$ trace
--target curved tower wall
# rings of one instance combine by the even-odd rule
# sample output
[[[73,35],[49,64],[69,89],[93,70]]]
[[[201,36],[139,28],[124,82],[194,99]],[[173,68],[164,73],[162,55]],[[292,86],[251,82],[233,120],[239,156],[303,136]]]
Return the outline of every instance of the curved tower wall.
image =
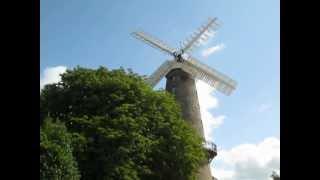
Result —
[[[174,94],[177,101],[180,105],[182,109],[182,115],[185,120],[193,126],[200,135],[204,138],[204,134],[202,122],[201,118],[200,109],[198,98],[195,81],[189,74],[180,69],[172,69],[166,76],[167,79],[166,84],[166,90]],[[199,170],[197,180],[211,180],[212,178],[209,166],[206,162]]]

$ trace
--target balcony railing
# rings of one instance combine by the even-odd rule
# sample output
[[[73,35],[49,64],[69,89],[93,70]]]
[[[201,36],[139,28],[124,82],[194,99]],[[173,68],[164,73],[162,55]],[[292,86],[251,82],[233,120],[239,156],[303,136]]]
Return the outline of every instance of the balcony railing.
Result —
[[[207,141],[203,143],[204,147],[207,151],[209,156],[209,161],[210,163],[217,154],[217,147],[215,143],[208,141]]]

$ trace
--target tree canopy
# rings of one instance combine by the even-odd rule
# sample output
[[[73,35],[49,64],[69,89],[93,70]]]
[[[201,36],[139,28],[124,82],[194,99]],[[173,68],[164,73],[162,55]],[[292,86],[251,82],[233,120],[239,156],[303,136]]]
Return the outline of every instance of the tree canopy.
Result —
[[[78,67],[61,75],[61,82],[45,86],[40,95],[40,114],[41,126],[45,125],[46,117],[63,122],[72,137],[73,155],[76,159],[81,176],[85,180],[118,179],[125,180],[152,179],[156,180],[167,179],[195,179],[195,173],[199,166],[206,158],[206,154],[202,146],[202,139],[182,118],[180,108],[172,95],[163,90],[155,91],[145,83],[142,77],[132,72],[123,69],[111,70],[101,67],[96,70]]]
[[[63,123],[59,122],[53,123],[51,119],[48,117],[40,129],[40,179],[51,180],[63,179],[76,180],[80,180],[80,175],[78,169],[77,164],[72,154],[71,134],[68,133],[66,128]]]
[[[280,180],[280,176],[277,172],[273,171],[271,176],[273,179],[274,180]]]

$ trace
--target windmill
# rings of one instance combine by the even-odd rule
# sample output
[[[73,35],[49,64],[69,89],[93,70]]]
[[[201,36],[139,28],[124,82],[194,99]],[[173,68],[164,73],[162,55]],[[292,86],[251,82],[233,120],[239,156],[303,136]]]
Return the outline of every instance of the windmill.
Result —
[[[220,92],[226,95],[230,95],[236,87],[237,83],[230,78],[214,69],[202,63],[190,55],[193,50],[211,37],[217,27],[218,27],[217,18],[213,19],[209,18],[208,22],[199,28],[191,37],[182,43],[179,49],[174,49],[170,47],[163,42],[142,31],[133,32],[132,35],[136,38],[142,41],[166,54],[173,56],[173,60],[166,60],[146,81],[153,87],[165,76],[167,80],[166,83],[166,90],[174,94],[177,101],[181,106],[183,118],[192,125],[203,138],[204,139],[203,125],[202,124],[198,99],[195,83],[196,79],[202,80]],[[198,170],[198,180],[208,180],[212,178],[208,164],[207,162]],[[215,145],[211,142],[211,148],[207,148],[212,156],[210,158],[209,162],[217,155]],[[204,143],[208,146],[208,143]]]

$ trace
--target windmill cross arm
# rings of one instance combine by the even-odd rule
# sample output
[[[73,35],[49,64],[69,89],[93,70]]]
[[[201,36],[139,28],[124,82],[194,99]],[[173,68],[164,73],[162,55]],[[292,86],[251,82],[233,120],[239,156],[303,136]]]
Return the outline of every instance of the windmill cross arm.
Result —
[[[174,51],[174,49],[170,47],[161,41],[155,38],[150,36],[143,32],[139,31],[138,32],[134,32],[133,31],[132,36],[146,43],[152,47],[156,48],[162,51],[163,52],[167,53],[171,55],[173,55]]]

